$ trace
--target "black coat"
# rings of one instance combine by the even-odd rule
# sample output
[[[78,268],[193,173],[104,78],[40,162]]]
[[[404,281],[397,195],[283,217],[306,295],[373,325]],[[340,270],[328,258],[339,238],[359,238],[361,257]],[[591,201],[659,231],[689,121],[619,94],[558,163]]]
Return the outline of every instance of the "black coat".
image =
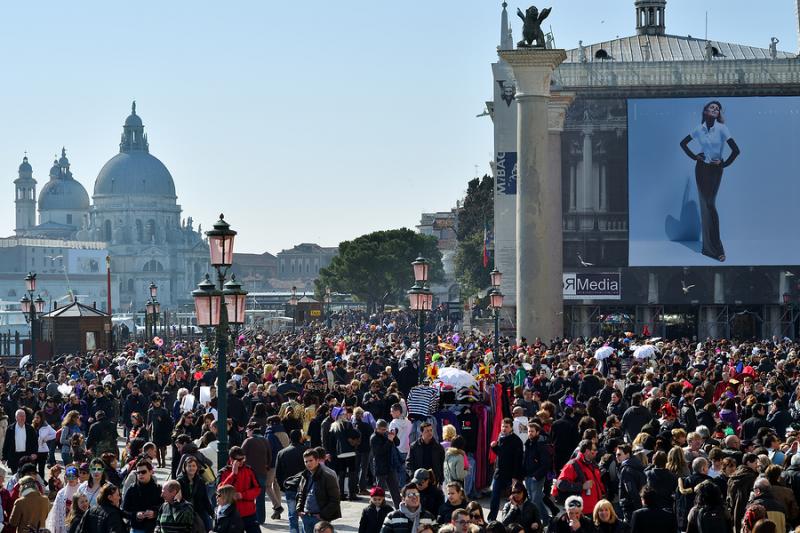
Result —
[[[244,525],[235,505],[230,505],[221,515],[215,518],[213,532],[216,533],[240,533],[244,531]]]
[[[506,527],[514,523],[522,525],[525,529],[526,533],[533,533],[541,530],[541,523],[538,511],[535,505],[530,500],[525,500],[520,507],[512,506],[511,502],[506,502],[502,510],[500,522]],[[539,524],[540,528],[536,529],[531,528],[531,524]]]
[[[16,422],[12,420],[7,430],[5,440],[3,444],[3,459],[7,460],[12,472],[16,472],[19,461],[22,457],[29,456],[38,452],[38,438],[36,430],[29,424],[25,424],[26,441],[25,452],[15,452],[15,432]]]
[[[678,527],[675,514],[659,508],[645,507],[634,512],[631,519],[630,528],[631,533],[675,533],[678,529]]]
[[[393,507],[384,501],[380,508],[371,504],[363,509],[359,523],[358,533],[375,533],[379,532],[387,515],[393,511]]]
[[[620,504],[623,510],[626,520],[629,520],[632,513],[641,507],[640,489],[647,483],[644,467],[639,459],[632,454],[621,466],[618,476],[619,478],[619,492]]]
[[[426,489],[420,491],[420,503],[423,509],[431,513],[434,517],[438,515],[440,509],[445,500],[443,492],[436,486],[429,483]]]
[[[577,446],[580,441],[577,424],[573,418],[564,417],[554,422],[551,427],[550,437],[554,447],[554,467],[556,472],[560,471],[569,460],[572,452]]]
[[[742,435],[742,439],[753,439],[757,434],[759,429],[763,427],[770,427],[766,417],[760,417],[755,415],[743,421],[741,431]]]
[[[492,449],[497,456],[496,466],[493,478],[505,481],[509,481],[520,478],[525,474],[520,467],[523,463],[523,447],[522,442],[516,434],[512,433],[507,435],[501,434]]]
[[[199,514],[205,514],[212,517],[214,509],[208,497],[207,487],[200,477],[198,471],[195,475],[193,484],[189,479],[184,472],[177,479],[181,486],[181,491],[182,499],[192,504],[193,509]]]
[[[645,471],[646,482],[654,489],[657,495],[657,501],[654,506],[658,508],[672,510],[674,509],[675,493],[678,485],[677,476],[665,468],[657,468],[653,467]]]
[[[306,449],[301,445],[291,444],[278,452],[275,468],[276,468],[275,477],[282,490],[285,490],[284,483],[286,479],[304,471],[305,469],[303,458],[303,454]]]
[[[161,494],[161,486],[157,483],[153,472],[153,476],[150,482],[144,485],[137,482],[126,491],[120,506],[129,520],[132,527],[151,531],[155,528],[157,515],[163,501]],[[139,520],[135,517],[139,511],[154,511],[154,515],[152,519]]]
[[[406,462],[406,469],[411,477],[418,468],[432,469],[439,484],[443,481],[443,468],[445,456],[444,449],[439,442],[433,439],[426,445],[421,438],[412,443]],[[425,457],[429,454],[430,458],[429,462]],[[435,513],[438,508],[433,511]]]
[[[524,444],[524,458],[523,456],[525,477],[534,477],[537,481],[541,481],[547,474],[553,471],[553,457],[552,448],[545,435],[541,434],[534,440],[528,438]]]
[[[398,437],[394,437],[395,443],[390,440],[387,432],[382,435],[376,432],[370,437],[370,447],[374,458],[375,472],[376,476],[387,476],[391,470],[390,465],[393,449],[399,441]]]
[[[83,526],[78,529],[83,533],[128,533],[128,527],[124,524],[122,511],[118,508],[109,504],[103,504],[90,509],[87,511],[82,519]]]
[[[653,416],[650,410],[640,405],[638,406],[630,406],[623,414],[621,420],[621,430],[631,443],[641,431],[642,427],[653,419]]]
[[[298,490],[296,505],[298,514],[304,510],[310,486],[310,480],[313,474],[313,480],[315,485],[315,496],[320,509],[320,516],[322,520],[330,521],[341,518],[341,500],[338,482],[336,475],[320,464],[312,475],[307,469],[303,472]]]

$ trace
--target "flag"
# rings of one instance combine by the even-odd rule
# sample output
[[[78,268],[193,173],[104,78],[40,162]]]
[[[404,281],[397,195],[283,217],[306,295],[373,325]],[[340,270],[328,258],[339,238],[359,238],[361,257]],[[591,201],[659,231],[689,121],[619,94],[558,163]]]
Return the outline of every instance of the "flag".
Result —
[[[486,222],[484,225],[483,254],[482,257],[483,267],[488,269],[489,261],[489,230],[488,225]]]

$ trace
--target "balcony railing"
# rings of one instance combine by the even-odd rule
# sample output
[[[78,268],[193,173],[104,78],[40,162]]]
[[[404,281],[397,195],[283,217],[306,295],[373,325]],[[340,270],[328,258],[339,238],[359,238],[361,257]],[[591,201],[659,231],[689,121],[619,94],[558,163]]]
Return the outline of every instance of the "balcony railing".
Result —
[[[588,231],[601,232],[611,232],[616,233],[628,231],[628,214],[623,212],[568,212],[563,215],[563,231],[568,232],[584,232]]]

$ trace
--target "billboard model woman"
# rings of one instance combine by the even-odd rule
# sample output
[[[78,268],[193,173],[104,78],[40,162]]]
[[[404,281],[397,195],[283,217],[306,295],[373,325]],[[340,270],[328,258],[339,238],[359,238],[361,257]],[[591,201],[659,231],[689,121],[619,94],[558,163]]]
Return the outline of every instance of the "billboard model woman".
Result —
[[[702,229],[702,254],[722,262],[726,259],[724,249],[720,238],[719,219],[715,204],[724,168],[732,164],[740,153],[739,149],[725,124],[720,101],[711,101],[704,106],[700,125],[696,128],[680,142],[680,146],[689,157],[696,161],[695,172],[696,182],[700,200],[700,209]],[[701,151],[695,155],[687,146],[693,139],[700,145]],[[722,154],[725,143],[730,147],[731,152],[727,159],[723,161]]]

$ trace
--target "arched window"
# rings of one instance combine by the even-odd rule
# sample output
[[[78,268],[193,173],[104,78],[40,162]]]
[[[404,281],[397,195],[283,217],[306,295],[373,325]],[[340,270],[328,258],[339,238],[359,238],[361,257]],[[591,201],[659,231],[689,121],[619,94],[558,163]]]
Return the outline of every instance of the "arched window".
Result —
[[[8,292],[7,296],[10,297],[16,297],[17,295],[16,290],[14,289],[10,289]]]
[[[109,242],[111,242],[112,238],[112,224],[110,220],[105,220],[104,225],[104,241]]]
[[[143,242],[150,243],[156,243],[156,225],[155,220],[151,219],[146,222],[145,228],[145,241]]]
[[[136,242],[138,243],[142,243],[143,242],[144,230],[143,224],[141,220],[137,219],[135,223],[136,238]]]
[[[146,272],[163,272],[164,269],[162,264],[158,260],[153,259],[144,264],[143,270]]]

